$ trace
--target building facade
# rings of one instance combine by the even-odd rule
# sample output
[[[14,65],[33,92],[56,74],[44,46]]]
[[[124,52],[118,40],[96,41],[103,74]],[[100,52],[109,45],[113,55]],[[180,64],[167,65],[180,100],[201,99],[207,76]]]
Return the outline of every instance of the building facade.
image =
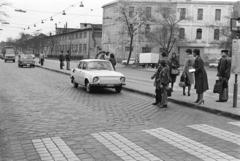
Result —
[[[180,55],[180,60],[181,64],[183,64],[186,56],[185,51],[187,49],[200,49],[202,58],[207,62],[217,58],[221,57],[220,53],[223,48],[225,49],[224,42],[228,41],[228,35],[230,35],[230,19],[232,15],[233,11],[233,2],[224,1],[226,2],[220,1],[185,1],[177,3],[177,17],[182,20],[178,23],[179,27],[179,35],[181,39],[177,45],[178,47],[178,52]]]
[[[79,29],[71,29],[71,31],[62,30],[60,31],[64,31],[65,32],[60,32],[59,33],[60,29],[58,29],[57,33],[59,34],[49,36],[46,38],[46,42],[43,51],[50,57],[54,57],[58,56],[61,52],[62,50],[66,55],[67,51],[70,51],[72,57],[81,58],[93,58],[96,56],[98,47],[101,47],[102,33],[102,25],[90,24],[81,24],[81,28]]]
[[[207,62],[220,56],[220,51],[224,48],[223,44],[227,39],[227,34],[229,34],[229,28],[230,20],[233,10],[233,2],[223,1],[225,2],[215,1],[210,1],[172,0],[130,0],[128,1],[118,0],[103,6],[103,22],[102,45],[103,49],[115,53],[118,59],[127,59],[129,50],[128,46],[129,42],[129,36],[121,30],[124,30],[124,25],[121,21],[117,21],[117,18],[122,16],[119,8],[122,2],[127,2],[128,5],[126,6],[129,16],[133,11],[143,5],[143,9],[154,18],[160,17],[160,11],[169,8],[175,10],[174,14],[178,20],[178,39],[175,47],[171,52],[176,52],[179,56],[181,64],[184,64],[186,56],[185,51],[187,49],[200,49],[203,59]],[[144,37],[144,36],[140,30],[135,36],[133,44],[133,52],[132,57],[137,58],[138,53],[146,52],[159,53],[160,51],[160,46],[154,44]],[[160,24],[154,22],[147,22],[147,25],[151,30]]]

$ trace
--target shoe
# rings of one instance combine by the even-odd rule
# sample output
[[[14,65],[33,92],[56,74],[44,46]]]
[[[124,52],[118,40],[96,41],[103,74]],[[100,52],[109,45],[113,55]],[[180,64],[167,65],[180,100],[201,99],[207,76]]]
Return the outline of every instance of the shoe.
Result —
[[[184,97],[186,94],[184,91],[183,93]]]
[[[167,108],[167,105],[160,105],[159,108]]]
[[[188,96],[190,96],[190,93],[188,93]]]
[[[196,103],[199,105],[204,104],[204,100],[200,100]]]
[[[199,99],[198,99],[193,103],[198,103],[199,101]]]
[[[227,100],[216,100],[216,102],[227,102]]]
[[[156,102],[152,103],[152,105],[157,105],[158,103],[159,102]]]

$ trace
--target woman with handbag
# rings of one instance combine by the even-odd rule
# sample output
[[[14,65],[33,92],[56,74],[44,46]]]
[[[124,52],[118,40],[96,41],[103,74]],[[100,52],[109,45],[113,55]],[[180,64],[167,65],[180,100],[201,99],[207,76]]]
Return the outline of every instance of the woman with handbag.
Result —
[[[188,89],[188,96],[190,96],[191,87],[194,83],[194,73],[189,71],[191,69],[193,69],[194,63],[194,58],[192,54],[192,50],[191,49],[187,49],[186,51],[187,57],[183,70],[183,74],[182,74],[184,77],[184,83],[185,85],[183,87],[183,95],[186,95],[185,90],[186,86]]]
[[[196,103],[200,105],[200,104],[204,104],[203,95],[205,91],[209,89],[208,82],[207,74],[205,69],[204,67],[204,63],[201,57],[200,56],[200,50],[198,49],[194,49],[193,53],[195,58],[194,66],[195,70],[195,86],[196,92],[198,96],[196,101],[194,102]]]
[[[177,56],[175,52],[173,52],[169,63],[170,71],[171,83],[171,87],[173,91],[173,87],[176,80],[177,75],[181,74],[180,73],[180,70],[178,69],[179,67],[179,62],[177,58]]]

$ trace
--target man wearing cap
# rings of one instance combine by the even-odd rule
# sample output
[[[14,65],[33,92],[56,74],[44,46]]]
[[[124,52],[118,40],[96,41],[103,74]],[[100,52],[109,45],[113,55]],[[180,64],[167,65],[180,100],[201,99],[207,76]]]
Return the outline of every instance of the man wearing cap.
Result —
[[[219,100],[215,101],[218,102],[227,102],[228,98],[228,81],[230,77],[231,73],[231,59],[230,59],[228,50],[222,50],[221,53],[222,57],[219,62],[218,65],[218,71],[217,75],[222,82],[223,82],[222,85],[222,91],[219,95]]]

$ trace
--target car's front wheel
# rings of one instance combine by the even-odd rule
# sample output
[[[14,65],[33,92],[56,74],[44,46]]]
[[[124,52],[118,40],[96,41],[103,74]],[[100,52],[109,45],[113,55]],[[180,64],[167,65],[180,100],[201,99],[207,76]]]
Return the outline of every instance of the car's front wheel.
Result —
[[[116,87],[115,88],[116,92],[119,93],[121,92],[122,88],[122,86],[118,86]]]
[[[86,92],[91,93],[92,89],[92,88],[88,81],[86,81],[85,86]]]

